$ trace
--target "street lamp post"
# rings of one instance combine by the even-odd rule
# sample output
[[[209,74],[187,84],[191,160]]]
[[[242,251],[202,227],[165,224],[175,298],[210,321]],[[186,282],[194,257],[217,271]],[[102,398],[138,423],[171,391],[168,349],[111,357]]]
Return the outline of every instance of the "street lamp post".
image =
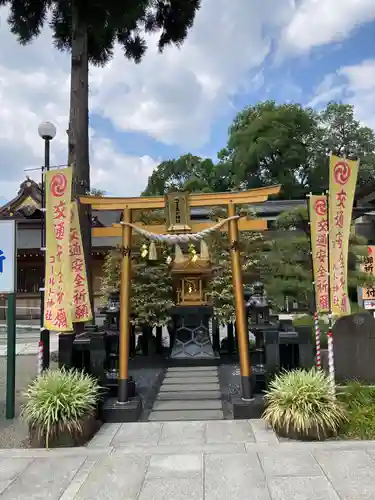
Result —
[[[51,122],[44,122],[39,125],[38,130],[39,135],[44,141],[44,164],[42,168],[41,195],[41,206],[42,210],[41,227],[41,250],[43,254],[43,264],[42,281],[40,291],[40,298],[41,302],[40,309],[40,339],[42,347],[43,356],[42,365],[42,369],[45,370],[49,368],[50,360],[50,334],[48,330],[44,328],[44,313],[45,291],[45,269],[46,265],[45,258],[46,245],[45,202],[45,184],[44,173],[50,169],[50,141],[56,136],[56,128]]]

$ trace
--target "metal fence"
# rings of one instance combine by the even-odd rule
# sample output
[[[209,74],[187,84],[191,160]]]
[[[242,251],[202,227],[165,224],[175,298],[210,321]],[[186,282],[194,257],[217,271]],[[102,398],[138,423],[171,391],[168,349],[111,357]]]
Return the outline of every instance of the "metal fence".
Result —
[[[25,322],[29,321],[33,323],[38,323],[40,316],[40,307],[34,306],[16,306],[16,319],[25,321]],[[7,321],[7,306],[1,305],[0,308],[0,322],[4,322]]]

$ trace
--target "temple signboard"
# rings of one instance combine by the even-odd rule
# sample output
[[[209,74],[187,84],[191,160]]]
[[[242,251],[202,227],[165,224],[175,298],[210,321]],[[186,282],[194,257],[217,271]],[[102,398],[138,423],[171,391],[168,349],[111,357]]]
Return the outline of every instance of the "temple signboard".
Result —
[[[362,298],[364,302],[364,308],[367,310],[375,309],[375,286],[371,286],[362,288]],[[365,260],[363,267],[364,272],[373,276],[375,275],[374,259],[375,253],[375,246],[368,246],[368,254]]]
[[[168,232],[185,232],[191,231],[190,222],[189,193],[187,192],[179,192],[167,194],[165,198],[166,216],[166,223]]]

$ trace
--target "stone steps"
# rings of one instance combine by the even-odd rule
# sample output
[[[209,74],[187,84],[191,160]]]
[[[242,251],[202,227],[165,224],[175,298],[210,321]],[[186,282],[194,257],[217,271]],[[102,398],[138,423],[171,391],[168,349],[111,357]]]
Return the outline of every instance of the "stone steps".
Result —
[[[204,400],[221,400],[221,391],[210,391],[201,391],[197,392],[195,391],[180,392],[173,391],[167,392],[163,392],[159,393],[156,399],[158,401],[164,401],[168,400],[175,401],[175,400],[180,401],[189,400],[193,401]]]
[[[159,401],[155,402],[153,409],[155,411],[165,411],[190,410],[200,410],[204,406],[204,410],[221,410],[222,406],[220,400],[213,400],[215,399],[203,401],[199,400],[182,400]]]
[[[171,374],[175,372],[187,373],[192,372],[208,372],[217,373],[217,367],[213,366],[187,366],[185,367],[172,367],[168,368],[168,370],[167,374]]]
[[[194,384],[171,384],[167,382],[160,387],[160,392],[168,392],[172,391],[179,392],[192,391],[197,391],[197,392],[201,391],[220,390],[220,387],[218,383],[207,383],[201,382],[203,383],[192,385]]]
[[[149,421],[157,421],[161,422],[172,421],[192,421],[223,420],[223,415],[222,410],[181,410],[179,411],[152,411],[149,417]]]
[[[174,367],[168,369],[164,380],[161,386],[152,410],[149,416],[149,421],[212,420],[222,420],[223,416],[220,387],[217,367],[206,366]]]
[[[164,379],[164,383],[173,385],[176,384],[186,384],[187,382],[190,384],[196,384],[198,385],[202,383],[202,377],[192,377],[180,376],[176,377],[171,377],[169,376]],[[208,377],[204,377],[204,382],[205,384],[210,383],[208,384],[214,383],[218,384],[219,380],[217,376],[212,376]]]

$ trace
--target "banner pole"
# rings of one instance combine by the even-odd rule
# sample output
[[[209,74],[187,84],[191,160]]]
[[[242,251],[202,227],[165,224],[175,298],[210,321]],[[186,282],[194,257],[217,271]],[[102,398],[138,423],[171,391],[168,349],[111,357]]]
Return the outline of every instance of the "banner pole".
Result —
[[[46,138],[44,140],[45,149],[44,164],[41,170],[41,213],[42,211],[41,220],[41,252],[43,256],[43,265],[44,267],[42,277],[42,281],[40,289],[40,342],[43,347],[43,357],[42,364],[43,370],[48,369],[50,364],[50,332],[45,326],[44,322],[45,316],[45,289],[47,285],[46,282],[46,187],[45,172],[48,172],[50,168],[50,139]]]
[[[327,257],[328,265],[328,271],[327,275],[328,281],[328,291],[329,289],[328,298],[328,331],[327,335],[328,345],[328,359],[329,375],[332,393],[335,395],[335,372],[334,359],[333,340],[333,336],[332,332],[333,326],[332,303],[331,298],[331,287],[332,283],[331,274],[331,263],[330,240],[330,209],[329,196],[329,192],[327,189],[326,193],[327,209],[327,237],[328,259]]]
[[[310,249],[310,255],[312,278],[312,305],[314,321],[314,329],[316,349],[316,367],[319,371],[321,368],[321,339],[319,321],[319,315],[317,307],[316,298],[316,285],[314,277],[314,266],[313,253],[311,231],[310,206],[310,197],[312,196],[312,192],[307,195],[307,204],[308,226],[308,234]]]
[[[15,415],[15,388],[16,366],[16,293],[9,293],[7,300],[7,342],[6,381],[6,419],[13,419]]]

